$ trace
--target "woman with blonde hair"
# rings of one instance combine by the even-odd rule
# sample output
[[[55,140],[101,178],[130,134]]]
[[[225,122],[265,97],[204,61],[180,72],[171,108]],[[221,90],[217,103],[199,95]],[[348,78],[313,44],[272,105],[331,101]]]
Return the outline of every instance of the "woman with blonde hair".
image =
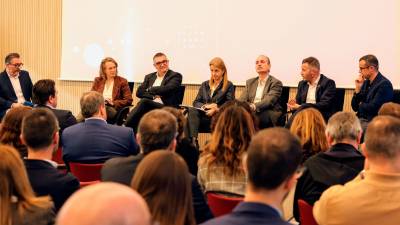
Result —
[[[118,63],[114,59],[110,57],[105,57],[101,62],[99,72],[99,77],[96,77],[93,83],[91,91],[96,91],[102,94],[105,99],[106,108],[107,114],[107,119],[108,123],[114,123],[116,118],[117,112],[124,107],[131,105],[133,100],[131,91],[129,87],[128,83],[126,79],[118,75]]]
[[[136,170],[130,186],[137,191],[146,201],[148,205],[154,221],[156,221],[161,225],[195,225],[191,186],[191,180],[187,165],[181,157],[172,151],[164,150],[158,150],[150,153],[141,161]]]
[[[188,108],[188,138],[192,139],[196,144],[200,127],[209,130],[212,117],[218,112],[220,106],[226,102],[235,99],[235,90],[234,86],[232,82],[228,81],[228,74],[227,69],[223,60],[219,57],[215,57],[209,62],[210,72],[211,74],[210,79],[202,83],[197,95],[193,103],[194,108]]]
[[[325,132],[326,125],[323,117],[321,113],[317,109],[313,108],[307,108],[298,112],[295,116],[290,127],[290,132],[295,135],[299,138],[302,146],[303,152],[303,157],[302,162],[304,162],[310,157],[320,152],[324,152],[329,148],[328,143],[326,139]]]
[[[251,114],[240,104],[234,104],[230,103],[229,107],[224,107],[224,110],[220,112],[219,116],[212,133],[210,142],[206,145],[204,151],[201,155],[198,164],[199,168],[198,177],[199,182],[205,192],[211,191],[214,192],[220,192],[226,195],[235,195],[242,196],[244,195],[247,179],[242,166],[242,159],[256,130],[254,124]]]
[[[53,205],[49,198],[50,197],[35,197],[34,193],[29,183],[24,165],[17,151],[12,147],[4,145],[0,145],[0,223],[2,225],[26,225],[30,224],[41,225],[53,224],[55,215],[53,209]]]

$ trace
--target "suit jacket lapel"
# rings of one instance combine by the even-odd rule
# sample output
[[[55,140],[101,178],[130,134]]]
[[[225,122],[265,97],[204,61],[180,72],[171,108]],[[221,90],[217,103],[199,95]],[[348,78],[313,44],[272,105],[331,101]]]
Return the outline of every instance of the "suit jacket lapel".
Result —
[[[272,79],[269,74],[268,77],[265,83],[265,85],[263,91],[262,99],[264,99],[264,97],[268,94],[269,88],[270,84],[271,86]]]
[[[5,79],[6,85],[9,89],[12,96],[9,97],[13,97],[15,101],[16,99],[17,101],[17,97],[15,91],[13,87],[10,79],[6,71],[4,71],[5,75]]]
[[[156,72],[152,74],[149,79],[149,87],[152,87],[154,83],[157,78],[157,72]]]
[[[258,79],[260,78],[256,77],[258,78],[255,78],[249,86],[250,86],[249,88],[249,92],[250,102],[254,102],[255,97],[258,84]]]
[[[171,74],[169,69],[166,74],[165,74],[163,79],[161,83],[161,86],[164,86],[166,81],[167,81],[168,78]]]
[[[116,76],[114,79],[112,94],[112,98],[113,100],[116,99],[119,91],[120,83],[118,78]]]

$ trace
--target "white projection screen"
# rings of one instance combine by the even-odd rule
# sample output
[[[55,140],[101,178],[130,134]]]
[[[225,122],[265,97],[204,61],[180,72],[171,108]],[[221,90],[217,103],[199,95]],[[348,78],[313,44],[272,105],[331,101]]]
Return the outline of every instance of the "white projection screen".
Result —
[[[136,0],[116,0],[112,1],[100,0],[63,0],[62,25],[62,45],[61,80],[92,80],[97,76],[101,59],[108,56],[115,58],[119,64],[119,74],[131,81],[141,82],[145,75],[155,70],[152,64],[152,56],[158,52],[166,53],[170,61],[170,68],[183,74],[183,84],[198,84],[210,78],[208,62],[215,56],[223,58],[227,66],[229,79],[236,84],[244,84],[245,80],[256,75],[254,67],[256,57],[261,54],[269,55],[272,64],[271,74],[281,80],[285,86],[296,86],[301,77],[300,73],[301,59],[310,56],[315,56],[320,60],[322,73],[334,79],[338,87],[354,87],[354,80],[358,73],[358,59],[365,54],[375,54],[379,59],[381,72],[392,81],[393,85],[398,88],[400,83],[400,0],[338,0],[332,1],[310,0],[283,1],[273,0],[158,0],[154,1]]]

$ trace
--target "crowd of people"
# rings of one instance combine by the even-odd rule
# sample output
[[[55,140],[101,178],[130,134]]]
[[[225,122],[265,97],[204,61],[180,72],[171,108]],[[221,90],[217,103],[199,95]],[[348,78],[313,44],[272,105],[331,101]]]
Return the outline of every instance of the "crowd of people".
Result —
[[[240,97],[235,99],[235,86],[228,79],[228,71],[223,60],[217,56],[209,62],[210,79],[202,83],[192,106],[180,108],[178,92],[182,82],[182,75],[169,69],[169,60],[164,53],[154,54],[153,61],[156,72],[148,74],[135,93],[141,100],[132,107],[132,95],[127,80],[118,74],[118,63],[110,57],[103,59],[90,91],[83,93],[80,99],[81,122],[69,110],[57,109],[58,92],[54,80],[42,79],[33,84],[27,71],[21,70],[23,63],[18,53],[9,53],[5,59],[6,69],[0,75],[0,219],[0,225],[45,224],[122,224],[162,225],[227,224],[288,224],[301,221],[298,200],[302,200],[313,206],[313,214],[317,224],[396,224],[400,219],[400,196],[397,190],[400,180],[400,105],[393,102],[393,86],[380,72],[377,58],[370,54],[359,59],[359,76],[355,81],[355,92],[351,100],[353,112],[337,112],[331,107],[335,98],[336,88],[335,81],[320,73],[320,62],[314,57],[305,58],[300,66],[303,80],[299,82],[296,97],[286,102],[290,116],[285,127],[278,127],[278,121],[284,115],[280,102],[283,84],[277,77],[270,75],[271,61],[266,55],[256,57],[255,69],[259,76],[248,80]],[[101,182],[81,188],[79,180],[69,172],[68,163],[102,163]],[[224,196],[244,199],[228,214],[215,218],[205,196],[209,192]],[[293,221],[283,220],[282,202],[294,191]],[[212,134],[200,152],[197,139],[199,131],[205,128]],[[67,171],[60,170],[52,155],[61,148]],[[131,107],[123,126],[115,125],[117,116],[124,107]]]

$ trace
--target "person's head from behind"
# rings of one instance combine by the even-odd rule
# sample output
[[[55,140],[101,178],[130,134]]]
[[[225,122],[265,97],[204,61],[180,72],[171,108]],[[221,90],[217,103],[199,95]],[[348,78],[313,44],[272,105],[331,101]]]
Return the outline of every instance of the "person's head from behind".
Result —
[[[360,144],[362,134],[362,130],[360,122],[358,118],[355,113],[349,112],[338,112],[333,115],[328,121],[325,131],[328,143],[332,145],[339,143],[353,143]]]
[[[153,219],[163,225],[188,225],[195,224],[193,213],[193,208],[191,188],[191,178],[186,164],[182,158],[174,152],[170,151],[158,150],[160,151],[154,151],[145,156],[138,166],[131,183],[132,188],[134,189],[143,196],[150,208]]]
[[[247,149],[252,137],[255,133],[254,122],[249,112],[243,107],[237,104],[233,104],[228,107],[224,108],[222,112],[219,115],[214,129],[211,135],[211,139],[205,148],[204,154],[208,155],[207,159],[208,165],[214,164],[215,163],[224,165],[226,169],[225,172],[231,175],[241,171],[241,159],[243,154]]]
[[[228,75],[226,67],[224,61],[219,57],[214,57],[209,63],[210,70],[211,76],[209,81],[210,87],[215,86],[213,85],[219,84],[222,80],[222,89],[224,92],[227,88],[228,82]]]
[[[84,118],[98,117],[100,118],[107,119],[106,111],[105,108],[105,104],[103,95],[95,91],[90,91],[83,94],[80,100],[81,113]]]
[[[52,111],[46,108],[36,108],[31,110],[28,115],[24,117],[22,124],[22,128],[21,139],[24,144],[28,147],[28,155],[34,152],[49,149],[53,151],[57,150],[59,141],[59,135],[58,131],[59,129],[57,119]]]
[[[325,129],[326,127],[324,119],[321,113],[317,109],[311,108],[307,108],[298,112],[295,116],[293,120],[290,128],[290,132],[295,135],[299,138],[301,143],[304,155],[303,160],[305,160],[309,157],[319,152],[327,151],[328,145],[325,134]]]
[[[18,53],[9,53],[5,58],[5,63],[7,72],[11,75],[14,76],[18,73],[19,73],[23,64]]]
[[[61,209],[57,217],[56,224],[59,225],[89,225],[93,224],[104,225],[151,225],[151,216],[145,201],[137,192],[126,186],[115,183],[102,182],[102,183],[91,185],[80,190],[73,194],[66,202]]]
[[[33,96],[32,98],[34,103],[39,105],[43,105],[50,104],[53,108],[57,107],[57,93],[54,80],[48,79],[44,79],[37,81],[34,85],[32,91]]]
[[[21,141],[20,137],[21,133],[22,120],[32,109],[31,107],[21,106],[22,107],[11,108],[8,112],[3,118],[0,128],[0,143],[5,144],[11,145],[17,149],[22,157],[27,157],[26,147]]]
[[[320,64],[317,58],[313,57],[310,57],[303,59],[301,69],[301,75],[303,78],[305,80],[312,83],[315,81],[320,74]]]
[[[388,103],[383,104],[378,112],[378,115],[386,115],[393,116],[397,118],[400,118],[400,104],[392,102],[388,102]]]
[[[138,126],[137,140],[141,148],[142,153],[146,154],[154,150],[161,149],[166,149],[174,151],[176,146],[177,122],[176,118],[170,113],[164,110],[160,109],[155,109],[145,114],[141,119]]]
[[[164,53],[158,52],[153,57],[153,65],[156,69],[159,75],[161,76],[165,75],[165,74],[169,69],[169,61],[167,57]]]
[[[379,167],[388,169],[390,168],[395,170],[385,172],[393,172],[400,173],[400,119],[396,118],[392,116],[377,116],[369,123],[365,135],[365,145],[363,149],[363,152],[367,160],[369,165],[373,168]]]
[[[16,204],[18,212],[22,214],[26,210],[31,210],[32,207],[40,207],[46,208],[51,207],[50,199],[47,197],[36,198],[34,193],[30,185],[25,167],[17,151],[12,146],[0,145],[0,216],[0,224],[13,224],[11,211],[16,209],[11,205]],[[22,217],[24,215],[18,215]]]
[[[277,190],[281,192],[282,201],[285,196],[296,183],[296,179],[300,176],[296,172],[299,167],[302,157],[300,141],[286,129],[282,128],[270,128],[258,132],[253,138],[248,149],[246,162],[245,164],[248,177],[248,192],[256,192],[275,191]]]
[[[184,135],[184,131],[186,124],[187,121],[186,118],[180,110],[176,108],[167,106],[169,107],[163,107],[162,110],[164,110],[170,113],[175,116],[175,117],[177,121],[177,133],[178,131],[177,140],[178,142],[182,139]]]
[[[102,77],[104,79],[112,79],[116,76],[118,75],[118,64],[114,59],[110,57],[105,57],[101,62],[99,71],[100,77]]]

